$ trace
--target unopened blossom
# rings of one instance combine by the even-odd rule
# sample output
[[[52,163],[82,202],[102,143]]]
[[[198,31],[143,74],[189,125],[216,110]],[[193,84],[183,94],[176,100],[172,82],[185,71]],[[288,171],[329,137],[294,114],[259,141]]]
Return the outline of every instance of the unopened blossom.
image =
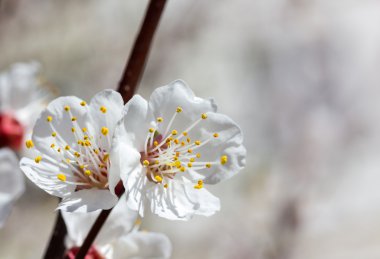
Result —
[[[100,209],[109,209],[116,204],[117,198],[109,189],[109,171],[111,167],[110,154],[112,137],[117,121],[120,120],[124,104],[120,94],[111,90],[104,90],[94,96],[89,103],[77,97],[60,97],[51,102],[39,117],[33,130],[32,138],[25,141],[25,146],[32,151],[33,157],[29,158],[24,157],[20,162],[21,168],[27,177],[38,186],[50,194],[63,198],[58,208],[69,211],[92,211]]]
[[[172,248],[170,241],[165,235],[158,233],[143,231],[139,231],[140,222],[137,218],[139,214],[127,208],[125,199],[123,199],[115,206],[92,246],[89,250],[86,258],[105,258],[109,259],[140,258],[169,258],[171,254]],[[67,249],[67,258],[74,259],[88,232],[99,214],[99,212],[83,213],[71,213],[63,212],[63,217],[67,227],[68,233],[65,244]]]
[[[9,147],[16,151],[19,151],[25,135],[28,134],[39,114],[46,105],[47,101],[55,90],[42,80],[39,75],[40,68],[40,64],[36,62],[30,62],[28,63],[17,63],[12,65],[9,70],[4,71],[0,73],[0,148],[5,147]]]
[[[2,227],[7,217],[11,211],[12,207],[15,202],[20,196],[24,191],[24,179],[22,173],[18,167],[18,159],[13,151],[8,148],[1,148],[0,151],[0,227]]]
[[[190,88],[183,81],[179,80],[155,90],[151,96],[149,102],[138,95],[134,96],[125,107],[124,117],[115,130],[112,157],[114,164],[110,174],[120,175],[125,188],[129,207],[140,212],[143,217],[145,207],[150,208],[153,213],[165,218],[187,220],[194,214],[210,216],[220,209],[220,200],[205,189],[206,186],[218,183],[235,175],[244,167],[246,151],[242,144],[242,132],[236,123],[225,115],[216,112],[217,108],[213,100],[196,97]],[[115,177],[110,185],[115,186],[119,180]]]

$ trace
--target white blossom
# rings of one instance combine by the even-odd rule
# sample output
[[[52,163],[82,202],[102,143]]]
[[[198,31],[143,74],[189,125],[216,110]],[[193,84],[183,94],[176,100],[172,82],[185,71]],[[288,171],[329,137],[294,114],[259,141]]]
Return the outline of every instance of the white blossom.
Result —
[[[12,207],[15,202],[21,195],[24,191],[24,179],[22,173],[18,167],[18,159],[13,151],[7,148],[2,148],[0,151],[0,227],[2,227],[7,217],[11,211]]]
[[[23,158],[20,163],[22,169],[27,177],[38,186],[50,194],[63,198],[58,208],[69,211],[93,211],[99,209],[109,209],[117,203],[117,196],[109,191],[109,171],[112,164],[110,160],[111,140],[117,121],[121,119],[122,111],[124,104],[120,94],[111,90],[104,90],[94,96],[89,104],[75,96],[57,98],[49,104],[39,117],[33,130],[32,139],[26,141],[26,146],[33,151],[34,158]]]
[[[158,233],[143,231],[138,231],[140,222],[137,218],[138,214],[134,211],[128,209],[124,198],[115,206],[88,253],[95,258],[119,259],[130,258],[138,259],[139,258],[169,258],[171,254],[172,248],[170,241],[165,235]],[[94,223],[100,212],[82,213],[71,213],[63,212],[62,214],[67,227],[68,233],[66,240],[67,254],[69,258],[74,258],[79,248],[82,244],[93,223]]]
[[[235,122],[225,115],[216,112],[217,108],[213,100],[196,97],[189,87],[182,81],[178,80],[155,90],[148,102],[139,95],[134,96],[126,105],[123,119],[118,125],[115,132],[111,158],[114,163],[110,173],[114,176],[110,182],[110,186],[116,186],[120,176],[125,188],[128,205],[131,209],[138,210],[143,217],[145,206],[149,206],[152,212],[164,218],[186,220],[195,214],[210,216],[220,209],[219,199],[203,188],[210,184],[215,184],[233,176],[244,167],[246,151],[242,144],[242,132]]]

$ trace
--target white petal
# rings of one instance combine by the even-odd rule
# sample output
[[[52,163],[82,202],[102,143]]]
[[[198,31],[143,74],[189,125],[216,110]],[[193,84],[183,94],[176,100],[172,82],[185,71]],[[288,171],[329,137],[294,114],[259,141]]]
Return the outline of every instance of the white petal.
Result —
[[[7,148],[2,148],[0,151],[0,188],[0,227],[2,226],[5,220],[9,214],[11,210],[13,204],[19,197],[23,193],[25,188],[24,183],[24,179],[20,170],[18,166],[18,160],[14,152]]]
[[[139,95],[135,95],[126,105],[124,111],[124,115],[123,122],[118,125],[117,133],[115,133],[115,137],[133,146],[139,150],[143,150],[145,141],[149,128],[153,126],[154,120],[153,114],[149,113],[148,108],[148,104],[146,100]]]
[[[216,112],[217,107],[213,100],[196,97],[190,88],[186,84],[186,83],[180,80],[177,80],[167,85],[156,89],[152,94],[149,101],[149,108],[155,117],[164,117],[164,122],[160,124],[161,129],[165,129],[178,106],[182,107],[183,111],[175,118],[172,129],[176,129],[182,131],[186,128],[193,122],[200,117],[202,113],[211,112]]]
[[[62,173],[69,175],[72,172],[67,168],[61,167],[56,163],[51,163],[44,158],[41,162],[37,164],[34,160],[27,158],[22,158],[20,162],[20,166],[25,175],[34,183],[40,188],[52,195],[59,197],[64,197],[75,191],[75,186],[68,184],[57,179],[57,174]]]
[[[105,223],[95,242],[97,246],[107,245],[108,244],[122,236],[130,232],[137,218],[137,213],[128,209],[125,199],[123,196],[113,209],[109,217]],[[100,213],[100,211],[96,211],[87,213],[75,212],[68,212],[62,211],[62,215],[66,224],[68,232],[68,242],[67,247],[80,246],[83,242],[93,224]]]
[[[114,244],[114,259],[135,258],[133,259],[144,258],[170,258],[172,251],[172,246],[170,240],[164,234],[148,232],[135,232],[121,238],[118,242]]]
[[[202,180],[207,184],[215,184],[221,181],[229,178],[237,174],[245,166],[246,150],[243,145],[243,135],[239,126],[227,116],[219,113],[209,113],[207,119],[201,122],[200,130],[192,132],[190,138],[195,139],[206,140],[210,138],[212,140],[200,148],[193,151],[201,154],[201,158],[196,160],[198,162],[217,162],[211,168],[207,168],[197,171],[206,177]],[[227,156],[228,161],[223,166],[220,162],[221,156],[225,156]],[[213,138],[214,132],[219,134],[218,138]]]
[[[194,215],[212,216],[215,212],[220,210],[220,202],[218,198],[213,195],[204,188],[200,189],[195,189],[194,184],[184,179],[184,183],[174,182],[170,182],[168,188],[164,188],[157,184],[155,188],[151,188],[147,193],[147,200],[149,200],[151,205],[151,209],[153,213],[165,218],[172,220],[189,220]]]
[[[102,209],[104,210],[112,208],[117,202],[119,199],[108,190],[92,189],[85,189],[83,190],[77,191],[73,193],[69,196],[65,196],[62,201],[59,205],[57,209],[59,209],[70,212],[90,212]]]
[[[60,97],[52,101],[42,113],[36,122],[33,132],[32,139],[37,150],[44,154],[57,159],[60,161],[58,153],[53,149],[49,147],[53,142],[58,148],[58,144],[62,149],[66,144],[77,150],[78,149],[77,139],[71,130],[74,126],[78,132],[85,126],[89,132],[94,132],[88,116],[89,110],[88,106],[81,106],[80,103],[84,101],[74,96],[69,97]],[[70,112],[65,111],[64,106],[70,106]],[[48,115],[52,117],[52,121],[48,123],[47,119]],[[77,118],[76,122],[71,122],[72,116]],[[51,132],[56,132],[58,136],[53,137]]]
[[[92,99],[89,105],[89,109],[90,115],[94,129],[97,134],[100,134],[102,127],[107,127],[109,130],[109,134],[107,137],[111,138],[115,129],[117,122],[122,119],[122,113],[124,105],[123,100],[121,96],[118,92],[111,90],[107,89],[100,92],[95,95]],[[106,112],[104,114],[100,109],[102,107],[106,108]],[[104,148],[109,150],[110,146],[109,145],[105,145]],[[109,142],[105,142],[110,144],[111,139],[109,139]]]

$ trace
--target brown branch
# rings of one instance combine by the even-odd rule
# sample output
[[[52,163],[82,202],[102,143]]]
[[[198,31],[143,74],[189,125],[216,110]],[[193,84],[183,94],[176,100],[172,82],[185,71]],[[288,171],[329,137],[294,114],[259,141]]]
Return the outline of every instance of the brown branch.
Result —
[[[131,54],[127,63],[122,77],[119,83],[118,91],[119,91],[123,98],[124,102],[128,102],[132,97],[142,76],[152,41],[166,2],[166,0],[151,0],[147,9],[144,20],[139,33],[134,44]],[[112,209],[108,210],[103,210],[98,217],[77,254],[75,259],[82,259],[84,258],[110,213]],[[125,192],[121,181],[115,189],[119,197]]]
[[[66,226],[60,211],[58,211],[55,226],[48,246],[46,250],[43,258],[46,259],[61,259],[65,251],[64,239],[65,239],[67,232]]]
[[[144,20],[139,33],[135,41],[132,51],[130,55],[129,60],[126,65],[123,75],[119,83],[118,90],[122,96],[124,101],[125,102],[129,101],[132,97],[142,76],[151,45],[153,38],[155,32],[157,27],[166,2],[166,0],[151,0],[147,9]]]

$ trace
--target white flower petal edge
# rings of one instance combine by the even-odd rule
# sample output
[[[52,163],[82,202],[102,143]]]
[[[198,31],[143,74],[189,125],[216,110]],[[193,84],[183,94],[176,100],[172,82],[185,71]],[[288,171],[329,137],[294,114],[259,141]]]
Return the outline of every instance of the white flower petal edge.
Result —
[[[142,217],[146,206],[150,207],[151,211],[158,215],[169,219],[188,220],[195,214],[209,216],[213,214],[220,209],[220,200],[202,188],[208,184],[215,184],[233,176],[245,166],[246,151],[243,145],[243,138],[241,130],[236,123],[227,116],[216,112],[216,106],[213,100],[196,97],[189,87],[182,80],[178,80],[157,89],[152,93],[149,103],[137,95],[130,100],[125,107],[123,120],[119,122],[116,128],[113,141],[114,155],[118,154],[119,158],[113,160],[119,164],[109,171],[111,175],[120,175],[125,188],[129,207],[138,211]],[[120,158],[122,153],[125,158]]]
[[[60,97],[51,102],[39,117],[33,130],[32,139],[26,141],[26,146],[31,149],[34,154],[34,159],[23,158],[20,163],[21,168],[27,177],[39,187],[52,195],[61,197],[62,201],[58,208],[67,211],[92,211],[100,209],[109,209],[116,204],[117,198],[109,188],[109,181],[114,182],[109,173],[112,163],[110,159],[111,141],[116,124],[121,118],[124,105],[120,94],[111,90],[104,90],[95,95],[89,104],[76,97]]]
[[[4,148],[0,150],[0,212],[0,227],[2,227],[6,219],[9,214],[14,203],[21,195],[24,191],[25,188],[23,176],[18,166],[18,160],[15,154],[9,148]]]
[[[114,208],[94,243],[92,248],[106,258],[120,259],[125,258],[169,258],[171,254],[172,248],[170,241],[165,235],[157,233],[147,232],[138,232],[139,222],[138,224],[138,213],[128,208],[124,196]],[[63,211],[62,214],[68,230],[68,235],[66,239],[66,246],[69,251],[74,247],[79,247],[83,242],[87,234],[100,212],[99,211],[88,213],[77,213],[79,212],[70,213]]]

